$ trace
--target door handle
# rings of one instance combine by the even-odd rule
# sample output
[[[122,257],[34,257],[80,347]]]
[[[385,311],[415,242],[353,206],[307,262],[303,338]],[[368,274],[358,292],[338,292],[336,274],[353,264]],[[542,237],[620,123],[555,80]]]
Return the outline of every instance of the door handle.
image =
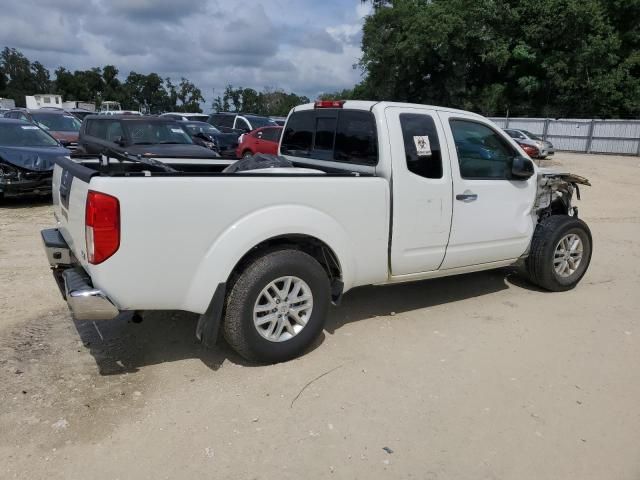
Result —
[[[468,203],[472,202],[478,199],[478,195],[473,193],[473,192],[467,190],[462,194],[460,194],[456,195],[456,200]]]

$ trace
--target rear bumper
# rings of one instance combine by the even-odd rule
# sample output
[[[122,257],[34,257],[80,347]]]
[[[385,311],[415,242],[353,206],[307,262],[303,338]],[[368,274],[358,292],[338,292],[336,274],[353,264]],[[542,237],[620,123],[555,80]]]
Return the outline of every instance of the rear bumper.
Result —
[[[89,276],[84,269],[76,265],[71,251],[57,228],[40,231],[47,257],[52,268],[53,275],[60,289],[61,293],[73,315],[78,320],[109,320],[114,318],[120,313],[118,309],[103,291],[94,287]]]

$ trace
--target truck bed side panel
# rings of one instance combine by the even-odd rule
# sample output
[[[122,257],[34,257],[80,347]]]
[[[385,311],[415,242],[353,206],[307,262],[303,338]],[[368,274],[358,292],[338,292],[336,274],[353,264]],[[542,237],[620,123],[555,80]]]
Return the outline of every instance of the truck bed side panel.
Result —
[[[104,290],[121,309],[177,309],[201,313],[205,311],[218,284],[226,281],[235,264],[254,246],[273,237],[300,234],[313,236],[323,241],[334,250],[342,267],[345,290],[360,285],[384,282],[388,277],[387,253],[390,203],[388,185],[384,179],[372,177],[259,177],[239,176],[235,177],[188,177],[114,178],[96,177],[91,180],[91,189],[114,195],[120,200],[121,220],[121,247],[114,256],[102,264],[87,266],[95,286]]]

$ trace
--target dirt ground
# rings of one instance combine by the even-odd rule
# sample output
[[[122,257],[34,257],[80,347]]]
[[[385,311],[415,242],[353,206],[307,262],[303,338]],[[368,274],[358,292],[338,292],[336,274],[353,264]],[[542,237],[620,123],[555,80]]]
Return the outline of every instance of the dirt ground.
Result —
[[[32,200],[8,202],[0,210],[0,473],[2,479],[313,479],[317,478],[514,479],[640,479],[640,158],[558,154],[555,162],[592,180],[593,188],[582,188],[581,216],[592,226],[595,248],[591,269],[575,291],[557,294],[538,291],[508,269],[397,286],[361,288],[347,295],[341,308],[332,310],[324,336],[307,356],[285,364],[264,367],[248,365],[224,345],[209,351],[194,342],[195,316],[182,313],[149,313],[142,324],[132,323],[126,314],[111,322],[73,322],[51,278],[38,231],[53,224],[50,205]]]

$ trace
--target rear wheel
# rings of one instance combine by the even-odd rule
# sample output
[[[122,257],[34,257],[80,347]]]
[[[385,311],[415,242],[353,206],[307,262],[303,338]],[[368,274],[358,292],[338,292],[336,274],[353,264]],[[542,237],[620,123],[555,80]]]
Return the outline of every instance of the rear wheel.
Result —
[[[243,159],[249,158],[253,156],[253,153],[250,151],[245,151],[242,156]]]
[[[225,339],[239,354],[249,360],[270,363],[286,361],[302,354],[318,336],[323,328],[330,299],[329,279],[321,265],[311,256],[298,250],[288,249],[271,252],[253,261],[237,278],[227,298],[223,331]]]
[[[582,220],[566,215],[555,215],[545,219],[539,223],[533,236],[530,253],[526,263],[529,278],[534,284],[551,291],[565,291],[574,288],[580,281],[586,272],[590,263],[592,252],[592,237],[589,227]]]

